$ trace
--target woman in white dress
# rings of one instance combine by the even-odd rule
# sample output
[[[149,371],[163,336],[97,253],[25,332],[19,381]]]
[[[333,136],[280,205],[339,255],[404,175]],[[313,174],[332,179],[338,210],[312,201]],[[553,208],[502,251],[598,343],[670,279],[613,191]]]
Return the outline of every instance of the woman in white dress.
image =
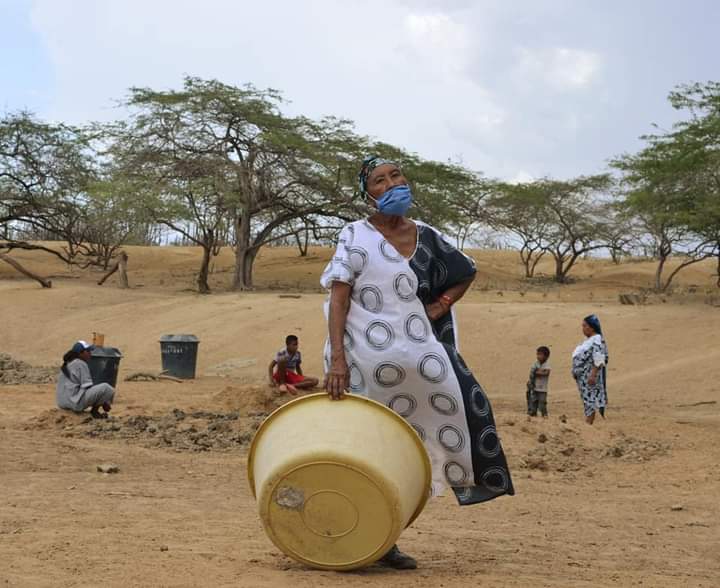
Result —
[[[486,394],[458,353],[453,305],[463,296],[475,277],[475,263],[430,226],[404,217],[412,202],[411,188],[397,164],[374,156],[365,160],[360,173],[360,190],[375,211],[369,218],[350,223],[341,232],[335,254],[322,275],[321,284],[331,292],[325,309],[330,331],[325,350],[326,389],[333,399],[340,399],[346,390],[380,401],[405,418],[424,441],[433,466],[433,496],[451,486],[461,505],[473,504],[515,492]],[[415,561],[395,548],[381,561],[396,568],[415,568]]]
[[[609,357],[607,345],[604,338],[598,317],[594,314],[586,317],[582,323],[582,331],[586,338],[581,344],[577,346],[572,356],[572,374],[576,382],[583,403],[586,422],[592,426],[597,411],[604,419],[607,403],[606,368]]]

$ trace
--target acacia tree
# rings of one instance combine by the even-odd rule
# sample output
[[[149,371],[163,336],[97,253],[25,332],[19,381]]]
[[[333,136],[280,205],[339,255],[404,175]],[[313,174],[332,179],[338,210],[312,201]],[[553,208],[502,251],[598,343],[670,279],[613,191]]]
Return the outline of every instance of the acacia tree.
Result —
[[[148,239],[147,235],[151,228],[151,221],[145,210],[139,206],[126,185],[118,178],[113,177],[114,170],[106,170],[106,174],[88,185],[81,207],[82,239],[76,246],[87,261],[84,265],[92,265],[107,270],[111,261],[115,259],[124,245],[132,242],[146,244]]]
[[[451,192],[447,199],[450,209],[448,213],[450,227],[449,231],[455,235],[457,247],[462,250],[470,239],[477,235],[480,230],[491,226],[491,215],[487,205],[491,196],[496,190],[496,182],[483,177],[478,173],[469,172],[464,170],[464,174],[455,172],[452,176],[456,181],[450,183],[449,188]]]
[[[636,154],[620,156],[612,164],[623,173],[623,181],[626,189],[621,204],[630,214],[637,217],[653,240],[658,261],[654,283],[656,290],[663,291],[668,289],[679,272],[689,266],[712,257],[718,257],[718,285],[720,285],[720,167],[720,82],[679,86],[668,98],[674,109],[688,111],[689,118],[676,123],[671,131],[658,135],[645,136],[646,146]],[[666,275],[667,263],[676,256],[680,262]]]
[[[685,165],[684,176],[688,186],[688,190],[693,196],[690,200],[688,208],[688,225],[700,243],[703,253],[707,257],[715,257],[717,265],[717,284],[720,288],[720,82],[710,82],[703,84],[697,83],[678,87],[670,95],[669,99],[674,109],[687,111],[690,116],[688,120],[681,121],[674,126],[674,131],[665,141],[674,143],[679,147],[675,150],[684,153],[683,161]]]
[[[232,205],[232,189],[227,185],[231,178],[223,161],[193,150],[195,127],[185,124],[181,117],[160,119],[152,115],[136,117],[132,126],[121,125],[113,131],[118,140],[111,149],[117,164],[123,171],[126,184],[134,194],[137,210],[142,210],[157,223],[168,227],[202,249],[202,258],[197,277],[198,291],[203,294],[210,293],[209,272],[211,259],[218,254],[223,244],[227,243],[229,216]]]
[[[642,240],[643,232],[639,226],[636,218],[626,213],[620,205],[616,202],[609,202],[602,205],[601,210],[603,216],[606,220],[605,227],[605,242],[613,263],[620,264],[624,257],[631,255],[638,246],[642,246]]]
[[[79,130],[65,125],[53,125],[41,122],[25,111],[7,115],[0,120],[0,230],[4,239],[0,244],[0,250],[22,249],[43,251],[56,256],[70,264],[76,252],[71,248],[63,251],[28,242],[21,237],[28,232],[40,232],[49,237],[70,236],[69,243],[77,243],[80,224],[78,206],[81,195],[92,174],[86,139]],[[12,260],[13,267],[28,274],[16,260]],[[46,288],[50,282],[39,280]],[[6,253],[2,258],[9,263]]]
[[[668,289],[677,273],[686,267],[705,259],[704,244],[695,242],[692,233],[686,223],[680,219],[683,215],[678,202],[664,188],[647,186],[643,188],[636,188],[626,194],[620,204],[636,221],[644,233],[650,237],[652,244],[652,250],[657,262],[654,279],[654,288],[658,291],[664,291]],[[668,277],[664,272],[667,264],[674,255],[681,255],[684,257]]]
[[[326,243],[332,242],[337,238],[345,223],[352,218],[347,214],[343,214],[338,217],[329,217],[322,215],[313,215],[289,221],[286,226],[282,227],[282,231],[290,234],[290,236],[284,240],[278,240],[278,242],[288,245],[294,244],[298,249],[300,257],[306,257],[310,244]]]
[[[498,183],[494,193],[488,202],[491,226],[497,230],[510,232],[520,243],[519,254],[525,270],[525,277],[530,278],[534,277],[537,266],[550,247],[549,236],[551,232],[551,219],[546,208],[546,201],[543,193],[535,183],[510,184],[504,183]]]
[[[612,185],[612,178],[606,174],[591,176],[582,176],[572,180],[564,181],[545,179],[539,180],[536,184],[545,203],[545,208],[550,220],[550,228],[547,250],[555,262],[555,281],[562,283],[567,282],[568,275],[579,259],[590,252],[607,247],[608,221],[604,213],[604,205],[600,197],[609,191]]]
[[[239,88],[216,81],[187,77],[180,91],[155,91],[151,89],[133,88],[128,102],[136,111],[126,133],[130,143],[138,140],[151,150],[161,148],[172,154],[177,166],[194,164],[201,160],[211,175],[197,167],[197,179],[203,177],[218,190],[215,210],[217,219],[224,215],[228,220],[235,250],[234,289],[252,288],[253,265],[258,252],[264,245],[293,234],[295,229],[286,230],[288,222],[318,214],[335,215],[351,201],[346,167],[357,160],[362,141],[355,135],[348,121],[329,118],[315,121],[302,117],[287,117],[280,112],[282,97],[275,90],[259,90],[250,85]]]

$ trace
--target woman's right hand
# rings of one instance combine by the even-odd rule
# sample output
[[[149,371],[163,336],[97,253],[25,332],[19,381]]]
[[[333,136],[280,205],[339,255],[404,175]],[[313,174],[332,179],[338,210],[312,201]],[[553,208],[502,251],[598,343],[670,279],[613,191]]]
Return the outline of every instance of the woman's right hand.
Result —
[[[426,314],[430,321],[435,321],[441,318],[447,314],[450,310],[450,306],[438,301],[436,301],[425,305]]]
[[[336,400],[342,399],[345,392],[349,386],[349,370],[344,356],[335,358],[331,361],[331,370],[326,374],[324,386],[331,399]]]

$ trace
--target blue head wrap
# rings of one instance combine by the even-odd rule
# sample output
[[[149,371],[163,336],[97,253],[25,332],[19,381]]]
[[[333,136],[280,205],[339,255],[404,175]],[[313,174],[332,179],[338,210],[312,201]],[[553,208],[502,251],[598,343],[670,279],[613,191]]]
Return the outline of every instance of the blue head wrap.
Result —
[[[599,319],[596,314],[591,314],[583,319],[585,323],[586,323],[598,334],[602,335],[602,330],[601,325]]]
[[[385,159],[379,156],[368,156],[364,158],[358,177],[359,181],[359,188],[362,195],[367,194],[367,181],[369,176],[374,169],[382,165],[389,164],[399,167],[397,163],[393,161]]]

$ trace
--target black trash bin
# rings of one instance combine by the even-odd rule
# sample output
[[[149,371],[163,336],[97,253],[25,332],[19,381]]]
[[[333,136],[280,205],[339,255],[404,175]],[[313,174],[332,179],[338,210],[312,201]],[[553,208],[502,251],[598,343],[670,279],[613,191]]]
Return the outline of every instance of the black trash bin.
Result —
[[[199,340],[194,335],[182,334],[180,335],[162,335],[160,341],[162,365],[163,372],[175,377],[183,379],[194,379],[195,375]]]
[[[91,358],[89,364],[89,368],[93,382],[92,384],[107,383],[116,388],[120,360],[122,356],[121,352],[116,348],[112,347],[95,347],[91,353]]]

